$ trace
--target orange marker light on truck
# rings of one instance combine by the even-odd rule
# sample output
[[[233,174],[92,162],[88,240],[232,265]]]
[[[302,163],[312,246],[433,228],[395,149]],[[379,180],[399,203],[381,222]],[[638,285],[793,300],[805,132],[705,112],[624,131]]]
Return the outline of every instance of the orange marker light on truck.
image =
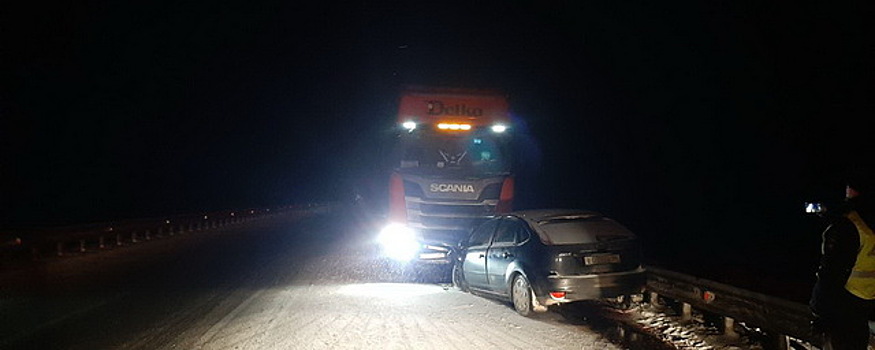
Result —
[[[471,125],[470,124],[448,123],[440,123],[436,126],[441,130],[446,130],[457,131],[461,130],[463,131],[467,131],[471,129]]]

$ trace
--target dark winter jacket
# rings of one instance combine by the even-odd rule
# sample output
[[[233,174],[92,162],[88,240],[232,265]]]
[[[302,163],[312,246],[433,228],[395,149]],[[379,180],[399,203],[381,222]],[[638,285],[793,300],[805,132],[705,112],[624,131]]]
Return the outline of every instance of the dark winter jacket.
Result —
[[[855,226],[845,215],[851,211],[856,210],[866,224],[875,230],[875,207],[872,200],[861,196],[847,201],[843,207],[830,213],[829,218],[830,224],[823,233],[822,253],[819,268],[817,272],[817,281],[812,292],[810,304],[812,310],[816,315],[823,316],[833,310],[840,310],[847,306],[846,299],[853,296],[845,290],[845,285],[856,262],[856,258],[860,247],[860,237]]]

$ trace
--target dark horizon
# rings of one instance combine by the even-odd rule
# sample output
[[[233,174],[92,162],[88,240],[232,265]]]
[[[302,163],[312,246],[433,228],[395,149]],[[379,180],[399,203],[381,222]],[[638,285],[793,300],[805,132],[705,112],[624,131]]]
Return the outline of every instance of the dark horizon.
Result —
[[[2,197],[0,223],[7,227],[95,221],[186,212],[277,205],[341,199],[359,190],[377,202],[385,183],[380,166],[380,146],[392,125],[398,89],[407,84],[501,89],[507,93],[514,114],[520,160],[517,207],[576,207],[606,212],[648,238],[670,236],[689,245],[718,241],[731,233],[767,242],[798,233],[809,245],[812,223],[802,212],[803,201],[841,199],[841,167],[872,148],[862,123],[872,112],[872,39],[865,36],[862,14],[851,6],[789,7],[771,3],[590,5],[572,3],[508,6],[445,5],[424,10],[413,4],[370,6],[277,4],[115,4],[37,7],[30,5],[4,12],[7,26],[0,95]]]

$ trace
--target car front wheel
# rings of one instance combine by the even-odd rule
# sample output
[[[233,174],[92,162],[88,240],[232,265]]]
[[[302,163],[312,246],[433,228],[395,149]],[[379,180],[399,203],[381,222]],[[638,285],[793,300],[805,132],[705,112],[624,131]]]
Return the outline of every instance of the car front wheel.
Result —
[[[513,305],[516,311],[521,315],[527,317],[531,317],[534,313],[534,309],[532,300],[533,294],[530,284],[525,277],[521,275],[517,275],[513,281],[511,293]]]

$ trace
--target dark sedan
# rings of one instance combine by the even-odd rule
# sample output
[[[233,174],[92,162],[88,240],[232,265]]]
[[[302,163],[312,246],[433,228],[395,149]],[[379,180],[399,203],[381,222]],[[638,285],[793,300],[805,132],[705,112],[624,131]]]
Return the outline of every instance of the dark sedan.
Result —
[[[645,279],[640,242],[635,235],[619,223],[596,212],[556,209],[520,211],[495,217],[474,229],[468,239],[460,244],[458,260],[453,271],[453,283],[462,290],[511,300],[518,314],[529,316],[538,311],[547,311],[547,306],[577,301],[619,297],[642,293]]]

